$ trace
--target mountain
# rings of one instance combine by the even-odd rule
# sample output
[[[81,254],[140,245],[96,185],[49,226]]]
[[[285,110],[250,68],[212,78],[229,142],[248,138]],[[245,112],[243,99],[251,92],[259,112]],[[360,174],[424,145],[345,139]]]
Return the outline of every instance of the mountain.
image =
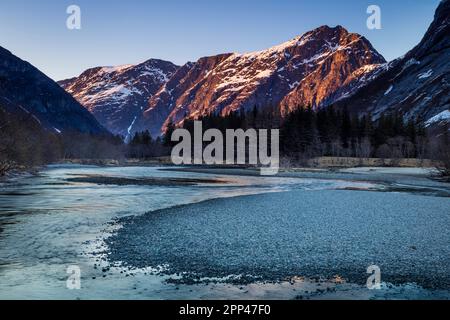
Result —
[[[157,92],[163,84],[169,80],[179,67],[170,62],[153,59],[137,65],[128,65],[116,67],[98,67],[87,70],[78,77],[71,79],[60,81],[59,83],[65,90],[71,94],[96,117],[98,121],[113,133],[123,135],[125,138],[135,131],[134,124],[139,121],[146,107],[151,96]]]
[[[388,64],[378,68],[377,73],[370,82],[364,85],[354,93],[335,104],[339,107],[347,107],[350,111],[360,113],[371,113],[375,119],[385,112],[402,111],[407,119],[414,118],[422,119],[428,127],[449,124],[450,117],[450,0],[443,0],[436,11],[433,21],[421,42],[404,56]]]
[[[298,106],[311,106],[315,108],[331,104],[361,86],[378,67],[387,61],[382,57],[363,36],[349,32],[341,26],[333,27],[323,26],[283,44],[258,52],[243,54],[232,53],[202,58],[194,63],[189,63],[179,69],[167,83],[150,99],[142,119],[137,123],[136,128],[151,130],[152,135],[159,135],[170,122],[181,124],[185,118],[195,118],[213,113],[225,115],[230,112],[240,110],[249,110],[255,107],[279,106],[282,113],[287,113]]]
[[[16,114],[28,114],[43,128],[56,133],[67,132],[77,132],[97,134],[107,134],[107,132],[86,109],[81,106],[71,95],[66,92],[55,82],[46,76],[36,68],[27,62],[20,59],[4,48],[0,47],[0,108],[4,110],[5,114],[13,115]]]

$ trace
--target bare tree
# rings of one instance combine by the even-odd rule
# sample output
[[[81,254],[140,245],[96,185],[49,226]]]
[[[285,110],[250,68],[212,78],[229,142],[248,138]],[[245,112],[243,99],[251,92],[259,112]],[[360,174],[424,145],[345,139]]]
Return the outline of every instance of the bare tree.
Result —
[[[436,169],[440,172],[442,176],[448,178],[446,179],[450,179],[450,146],[446,143],[441,143],[439,146],[438,150],[436,150],[436,158],[438,162]]]
[[[372,145],[369,139],[368,138],[364,138],[361,142],[357,144],[356,156],[360,158],[369,158],[371,155],[373,151],[372,149]]]
[[[392,151],[388,144],[383,144],[377,149],[376,156],[379,158],[383,159],[390,158],[392,153]]]

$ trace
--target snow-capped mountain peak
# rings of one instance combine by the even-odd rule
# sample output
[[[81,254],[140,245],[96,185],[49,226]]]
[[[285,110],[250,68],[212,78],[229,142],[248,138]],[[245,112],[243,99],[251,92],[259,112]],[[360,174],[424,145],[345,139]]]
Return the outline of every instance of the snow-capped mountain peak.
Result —
[[[130,65],[99,67],[88,69],[76,78],[60,81],[60,85],[70,93],[83,105],[91,112],[92,112],[101,123],[112,132],[116,134],[120,134],[126,137],[132,133],[134,124],[142,114],[142,110],[146,108],[148,100],[174,74],[178,67],[169,62],[154,59],[150,59],[140,64],[134,65]]]
[[[370,114],[376,119],[386,112],[401,112],[405,114],[406,119],[420,119],[428,126],[439,126],[443,128],[450,122],[447,116],[450,109],[450,65],[449,61],[450,51],[450,0],[443,0],[436,11],[433,21],[421,42],[405,55],[373,71],[368,81],[362,82],[360,87],[338,103],[338,106],[344,106],[353,112]]]
[[[181,124],[185,118],[196,118],[212,113],[226,114],[238,110],[252,108],[256,106],[264,107],[269,105],[280,106],[283,112],[288,112],[296,107],[309,105],[316,107],[331,103],[350,91],[360,78],[370,73],[385,62],[384,58],[377,52],[365,38],[357,34],[351,33],[341,26],[332,27],[323,26],[288,41],[265,50],[247,53],[234,53],[202,58],[195,63],[186,65],[180,69],[168,83],[151,98],[144,117],[138,126],[142,128],[150,128],[153,134],[161,134],[169,122]]]

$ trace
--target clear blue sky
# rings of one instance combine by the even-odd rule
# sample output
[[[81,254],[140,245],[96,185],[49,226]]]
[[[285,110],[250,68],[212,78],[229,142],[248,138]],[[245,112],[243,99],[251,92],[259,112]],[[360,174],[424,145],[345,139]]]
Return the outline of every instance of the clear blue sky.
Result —
[[[21,58],[30,62],[55,80],[76,76],[89,67],[110,65],[133,64],[152,58],[161,58],[181,65],[188,61],[194,61],[203,56],[226,52],[245,52],[259,50],[284,42],[298,35],[322,25],[342,25],[352,32],[362,33],[387,60],[391,60],[405,53],[419,42],[431,22],[440,0],[244,0],[126,0],[122,1],[114,0],[0,0],[0,44]],[[73,31],[66,29],[66,8],[72,4],[80,5],[82,12],[82,30]],[[382,12],[382,30],[369,30],[366,26],[367,15],[366,10],[369,4],[380,5]]]

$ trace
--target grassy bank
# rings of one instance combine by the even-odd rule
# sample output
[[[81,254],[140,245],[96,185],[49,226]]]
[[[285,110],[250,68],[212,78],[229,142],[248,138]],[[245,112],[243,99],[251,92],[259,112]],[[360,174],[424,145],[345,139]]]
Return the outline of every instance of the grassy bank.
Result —
[[[439,162],[434,160],[424,159],[392,159],[370,158],[337,157],[320,157],[307,160],[305,164],[309,167],[322,168],[340,168],[363,167],[398,167],[411,168],[415,167],[434,168],[439,166]]]
[[[56,163],[61,164],[70,164],[87,165],[110,166],[130,166],[137,165],[135,166],[156,165],[172,165],[171,157],[154,157],[156,158],[140,159],[81,159],[65,159]]]
[[[369,158],[339,157],[318,157],[316,158],[294,161],[288,158],[282,158],[280,166],[283,168],[297,168],[301,167],[310,168],[318,168],[322,169],[339,168],[368,167],[394,167],[413,168],[417,167],[430,168],[435,168],[440,166],[440,162],[435,160],[425,159],[391,159]],[[66,164],[94,165],[107,166],[116,166],[123,165],[127,166],[134,165],[138,165],[142,166],[149,165],[173,165],[170,157],[156,157],[145,159],[124,159],[120,160],[110,159],[69,159],[63,160],[57,163]],[[248,167],[245,165],[220,165],[220,167]]]

